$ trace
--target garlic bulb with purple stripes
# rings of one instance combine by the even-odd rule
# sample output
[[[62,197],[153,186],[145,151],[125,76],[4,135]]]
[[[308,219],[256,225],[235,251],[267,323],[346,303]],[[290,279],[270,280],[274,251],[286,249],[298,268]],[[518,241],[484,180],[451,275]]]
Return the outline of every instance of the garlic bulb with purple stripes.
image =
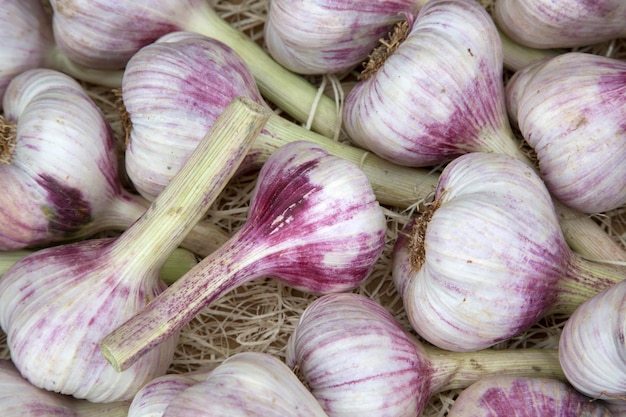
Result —
[[[586,53],[570,52],[548,60],[541,61],[515,73],[510,80],[505,90],[510,117],[517,124],[524,139],[536,152],[541,175],[552,195],[566,205],[585,213],[594,213],[607,211],[626,205],[626,61]]]

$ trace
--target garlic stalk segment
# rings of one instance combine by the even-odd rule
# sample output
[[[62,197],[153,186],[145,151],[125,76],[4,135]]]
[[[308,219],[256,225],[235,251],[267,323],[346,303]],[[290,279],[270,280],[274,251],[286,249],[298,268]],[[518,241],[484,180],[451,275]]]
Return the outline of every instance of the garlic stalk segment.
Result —
[[[123,70],[112,71],[84,68],[68,59],[56,45],[52,29],[50,16],[44,11],[42,2],[38,0],[24,0],[20,1],[6,0],[0,0],[0,43],[3,47],[0,51],[0,103],[6,87],[13,77],[29,69],[40,68],[50,68],[66,73],[77,79],[118,88],[121,84]]]
[[[36,387],[22,377],[11,361],[7,360],[0,360],[0,414],[4,416],[37,417],[47,416],[68,417],[126,417],[129,410],[130,402],[126,401],[103,404],[91,402],[52,392]]]
[[[456,399],[447,414],[448,417],[493,417],[506,416],[515,417],[538,416],[565,417],[575,416],[596,417],[614,417],[601,401],[594,401],[578,392],[570,385],[556,379],[520,377],[504,375],[496,375],[483,378],[462,391]]]
[[[4,226],[0,231],[0,250],[14,250],[85,238],[106,230],[126,230],[144,213],[150,204],[148,200],[127,191],[123,188],[119,177],[115,144],[111,128],[101,111],[74,79],[57,71],[46,69],[30,69],[14,77],[8,86],[4,98],[4,117],[0,117],[0,175],[5,197],[0,204],[0,221]],[[208,221],[200,221],[181,244],[188,249],[204,257],[224,242],[229,235]]]
[[[583,302],[600,291],[626,278],[625,266],[592,262],[574,253],[565,241],[550,195],[543,182],[533,170],[521,162],[505,155],[486,153],[471,153],[459,157],[446,166],[441,174],[434,202],[396,242],[393,257],[393,279],[402,297],[409,321],[418,334],[439,348],[456,351],[469,351],[486,348],[520,333],[550,313],[570,314]]]
[[[297,372],[330,417],[365,415],[375,417],[417,417],[421,414],[429,398],[438,392],[465,387],[485,376],[493,374],[563,378],[556,350],[530,349],[490,350],[468,353],[448,352],[423,344],[411,335],[384,307],[368,297],[352,293],[324,295],[308,305],[289,340],[285,363]]]
[[[273,153],[261,169],[251,200],[247,221],[222,247],[204,259],[137,314],[106,337],[100,344],[104,355],[115,369],[124,370],[192,319],[204,307],[228,291],[254,279],[268,277],[278,279],[297,289],[311,293],[326,293],[346,291],[356,288],[369,275],[385,245],[386,219],[365,175],[355,164],[331,155],[321,147],[300,140],[283,146]]]
[[[120,373],[113,370],[99,352],[99,344],[103,337],[137,312],[166,287],[159,279],[159,271],[167,258],[180,243],[196,221],[201,218],[237,168],[268,117],[268,110],[246,99],[237,98],[228,106],[176,177],[133,225],[117,238],[92,239],[40,250],[15,263],[0,279],[0,325],[5,332],[12,359],[22,374],[38,387],[98,402],[107,402],[130,399],[144,384],[168,370],[177,343],[178,333],[171,333],[167,341],[144,357],[132,368]]]
[[[505,33],[518,43],[535,48],[567,48],[587,46],[626,36],[626,4],[621,0],[598,0],[593,2],[578,0],[530,0],[522,2],[515,0],[496,0],[494,10],[494,20]]]
[[[318,96],[317,89],[306,80],[289,71],[273,60],[257,43],[222,19],[210,6],[206,0],[143,0],[130,2],[121,0],[73,1],[50,0],[54,11],[53,25],[58,44],[70,59],[86,67],[97,68],[122,68],[136,51],[165,34],[180,30],[196,32],[221,41],[236,51],[251,69],[264,97],[302,123],[307,122],[313,112],[311,124],[312,129],[328,137],[334,137],[342,122],[332,99],[325,95]]]
[[[219,41],[189,32],[175,32],[164,36],[155,42],[142,48],[129,61],[125,71],[122,92],[124,105],[132,124],[126,156],[126,170],[135,187],[145,198],[150,199],[159,194],[186,160],[201,138],[201,132],[208,130],[229,100],[238,95],[245,96],[261,104],[265,104],[246,64],[231,48]],[[273,113],[255,143],[241,169],[258,169],[276,149],[290,142],[303,140],[320,145],[333,154],[359,165],[370,181],[378,199],[383,204],[406,207],[433,191],[437,177],[428,171],[397,166],[361,149],[341,143],[307,130]]]
[[[321,406],[291,370],[277,358],[269,354],[257,352],[244,352],[231,356],[215,368],[206,378],[189,387],[173,398],[163,413],[163,417],[193,416],[202,417],[321,417],[327,417]]]
[[[585,213],[605,212],[626,205],[626,130],[623,123],[626,118],[626,61],[586,53],[570,52],[554,58],[542,61],[515,73],[505,89],[510,119],[517,124],[524,139],[536,152],[541,175],[552,195],[557,199],[568,206]]]
[[[601,399],[616,406],[626,409],[626,344],[624,338],[626,331],[626,281],[622,281],[594,296],[580,305],[565,324],[559,342],[559,359],[568,381],[578,390],[589,397]]]

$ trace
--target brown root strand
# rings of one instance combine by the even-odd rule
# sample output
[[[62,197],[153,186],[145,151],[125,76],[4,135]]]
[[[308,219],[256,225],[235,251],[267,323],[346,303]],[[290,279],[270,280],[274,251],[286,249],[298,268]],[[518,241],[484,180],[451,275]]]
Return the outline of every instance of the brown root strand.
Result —
[[[128,148],[130,140],[130,133],[132,129],[132,122],[129,114],[125,106],[123,99],[122,91],[119,89],[113,89],[112,91],[115,97],[115,106],[116,106],[120,116],[120,120],[122,129],[122,133],[124,138],[124,149]]]
[[[431,204],[427,205],[421,214],[415,219],[409,238],[408,248],[409,252],[409,259],[413,271],[417,271],[421,268],[425,261],[425,239],[427,228],[435,212],[439,207],[441,203],[441,199],[444,193],[441,193]]]
[[[408,21],[406,19],[395,24],[392,31],[388,35],[387,39],[382,38],[378,41],[382,44],[378,46],[368,55],[368,61],[363,63],[364,68],[359,77],[362,80],[366,80],[375,74],[384,64],[387,59],[402,43],[408,35],[410,30]]]
[[[5,120],[4,116],[0,115],[0,164],[9,165],[11,162],[13,155],[15,151],[17,131],[17,127],[15,123],[10,123]]]

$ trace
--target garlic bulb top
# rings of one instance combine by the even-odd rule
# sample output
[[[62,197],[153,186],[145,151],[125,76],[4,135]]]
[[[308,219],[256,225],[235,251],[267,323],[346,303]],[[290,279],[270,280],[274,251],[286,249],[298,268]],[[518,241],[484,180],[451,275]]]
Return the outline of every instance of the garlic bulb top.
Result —
[[[566,205],[586,213],[593,213],[611,210],[626,204],[626,132],[624,121],[626,117],[626,61],[586,53],[570,52],[538,63],[516,72],[508,83],[505,91],[511,120],[516,122],[524,138],[536,152],[541,175],[552,195]]]
[[[411,25],[409,35],[387,58],[373,75],[359,82],[346,98],[344,110],[345,129],[354,142],[384,158],[401,165],[428,166],[448,161],[459,155],[473,151],[487,151],[503,153],[526,159],[521,153],[511,131],[505,109],[502,48],[496,27],[485,8],[473,0],[430,0],[420,11]]]
[[[253,352],[245,352],[231,356],[213,370],[206,379],[195,384],[173,398],[163,413],[163,417],[195,416],[228,417],[326,417],[325,413],[318,402],[290,369],[278,359],[268,354]]]
[[[2,109],[2,97],[7,86],[11,79],[25,70],[42,66],[45,60],[45,51],[54,45],[50,23],[42,8],[40,0],[25,0],[21,1],[3,0],[0,3],[0,42],[3,46],[0,50],[0,109]]]
[[[494,18],[499,27],[509,36],[520,44],[536,48],[564,48],[585,46],[609,40],[626,36],[626,3],[621,0],[597,0],[593,1],[579,0],[497,0],[495,3]]]
[[[575,311],[565,324],[559,342],[559,358],[568,381],[578,390],[589,397],[602,399],[609,403],[614,403],[626,409],[626,343],[624,337],[626,333],[626,281],[622,281],[589,299]]]
[[[402,13],[409,12],[416,7],[414,0],[394,0],[385,2],[320,0],[311,1],[293,0],[272,0],[269,5],[264,30],[264,39],[273,58],[290,70],[304,74],[321,74],[342,72],[350,69],[363,61],[390,29],[392,25],[402,19]]]
[[[416,219],[409,236],[400,235],[394,248],[392,277],[401,295],[410,321],[417,333],[440,348],[456,351],[469,351],[485,348],[518,334],[552,311],[570,313],[584,300],[625,277],[624,267],[591,262],[576,255],[568,246],[561,230],[551,197],[543,182],[531,168],[516,159],[501,154],[473,152],[460,157],[449,163],[441,174],[434,201],[429,210]]]
[[[259,103],[264,103],[256,86],[254,79],[242,60],[225,44],[205,36],[188,32],[172,32],[138,51],[129,61],[124,74],[122,91],[124,103],[132,124],[129,143],[125,155],[126,170],[134,186],[145,198],[152,200],[162,191],[185,163],[204,135],[231,100],[237,96],[246,96]]]
[[[25,417],[126,417],[129,407],[129,402],[120,402],[105,404],[97,404],[37,388],[22,377],[11,361],[7,360],[0,360],[0,415],[7,417],[19,416]]]
[[[504,416],[517,417],[537,416],[564,417],[580,416],[591,417],[613,417],[612,413],[600,401],[592,401],[562,381],[546,378],[534,378],[500,375],[483,378],[461,392],[448,412],[447,417],[500,417]]]

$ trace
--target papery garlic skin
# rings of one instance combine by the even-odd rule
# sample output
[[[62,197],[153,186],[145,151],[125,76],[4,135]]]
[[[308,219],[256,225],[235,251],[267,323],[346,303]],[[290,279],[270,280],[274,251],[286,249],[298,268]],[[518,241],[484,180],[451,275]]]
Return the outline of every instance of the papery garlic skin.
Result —
[[[112,201],[120,198],[121,186],[118,180],[117,165],[112,132],[102,113],[78,83],[70,77],[57,71],[45,69],[33,69],[24,72],[14,78],[8,86],[3,99],[4,112],[6,120],[17,124],[17,137],[10,165],[0,164],[0,174],[3,184],[3,201],[0,207],[0,223],[4,224],[0,237],[0,250],[12,250],[70,238],[77,232],[82,232],[97,218],[101,218]]]
[[[268,354],[253,352],[245,352],[231,356],[211,372],[207,379],[190,387],[174,398],[164,412],[163,417],[195,416],[226,417],[326,417],[325,413],[317,401],[289,368],[278,359]]]
[[[569,385],[561,381],[545,378],[533,378],[498,375],[483,378],[461,392],[448,412],[447,417],[500,417],[504,416],[515,417],[537,416],[564,417],[582,416],[587,417],[612,417],[613,415],[601,402],[593,401],[579,393]]]
[[[401,293],[409,321],[418,334],[440,348],[455,351],[472,351],[488,347],[509,338],[538,321],[557,300],[559,282],[566,274],[572,254],[562,234],[550,195],[541,180],[530,167],[511,157],[499,154],[477,152],[461,156],[450,163],[442,172],[436,194],[437,207],[428,223],[424,239],[424,260],[421,266],[412,265],[407,237],[400,235],[394,248],[392,277],[397,288]]]
[[[264,37],[268,50],[274,59],[290,70],[302,74],[319,74],[336,73],[348,70],[361,63],[378,44],[380,38],[384,38],[391,29],[392,25],[402,19],[402,13],[409,12],[416,8],[414,0],[396,0],[380,2],[341,0],[274,0],[270,2],[264,27]]]
[[[626,342],[624,336],[626,332],[626,281],[622,281],[594,296],[578,307],[565,324],[559,342],[559,359],[567,379],[577,390],[590,397],[604,400],[608,403],[614,403],[622,407],[626,407]]]
[[[355,143],[394,163],[411,166],[430,166],[449,161],[455,157],[471,151],[494,151],[514,155],[519,153],[512,136],[506,113],[504,96],[502,47],[496,27],[484,7],[474,0],[430,0],[419,12],[412,25],[409,35],[372,76],[359,82],[346,97],[343,117],[346,131]]]
[[[172,360],[178,337],[172,337],[141,359],[135,366],[124,372],[116,372],[101,354],[99,345],[102,337],[128,319],[166,287],[158,278],[158,267],[136,271],[132,280],[120,272],[120,264],[114,262],[112,251],[106,250],[115,239],[94,239],[40,250],[18,261],[0,279],[0,325],[7,335],[7,344],[16,367],[34,386],[95,402],[111,402],[131,399],[143,385],[166,372]],[[93,297],[93,302],[85,302],[85,297]]]
[[[298,326],[289,339],[286,355],[287,364],[303,375],[311,391],[330,416],[369,416],[402,417],[417,416],[418,410],[422,410],[430,395],[430,375],[434,372],[424,352],[418,352],[419,347],[407,337],[405,331],[383,307],[366,297],[349,293],[326,295],[310,303],[300,319]]]
[[[608,211],[626,205],[626,95],[626,61],[584,53],[570,52],[530,66],[515,73],[506,87],[506,97],[511,119],[517,123],[524,138],[536,152],[542,177],[553,196],[566,205],[582,212],[593,213]]]
[[[251,97],[256,103],[264,103],[252,75],[238,55],[223,43],[205,36],[188,32],[172,32],[138,51],[129,61],[124,74],[122,91],[125,106],[132,123],[129,143],[125,155],[126,172],[140,194],[149,200],[156,198],[185,163],[204,135],[208,131],[227,104],[236,96]],[[210,78],[210,82],[198,81]]]
[[[498,25],[507,35],[520,44],[535,48],[565,48],[586,46],[626,36],[626,3],[621,0],[598,0],[594,1],[578,0],[496,0],[494,11],[494,19]]]
[[[40,67],[45,63],[45,52],[54,45],[49,19],[44,13],[39,0],[23,0],[19,1],[9,0],[1,0],[0,5],[0,42],[3,46],[0,50],[0,109],[2,109],[2,97],[7,86],[12,78],[28,69]]]

